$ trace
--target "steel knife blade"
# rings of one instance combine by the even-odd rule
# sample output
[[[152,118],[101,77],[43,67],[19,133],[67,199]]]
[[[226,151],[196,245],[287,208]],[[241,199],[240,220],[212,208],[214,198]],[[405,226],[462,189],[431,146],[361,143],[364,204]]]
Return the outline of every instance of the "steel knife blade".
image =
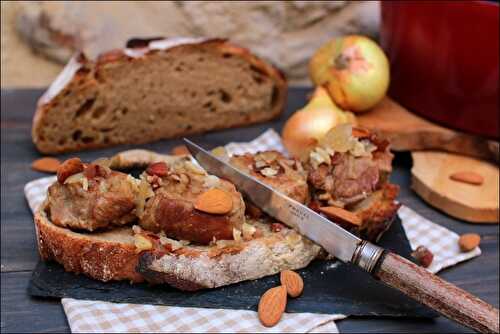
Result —
[[[209,173],[232,182],[235,187],[266,213],[294,229],[321,246],[337,258],[345,262],[351,261],[356,249],[362,240],[304,205],[290,198],[253,177],[235,168],[221,158],[215,156],[198,145],[184,138],[184,140],[189,150],[196,161]]]

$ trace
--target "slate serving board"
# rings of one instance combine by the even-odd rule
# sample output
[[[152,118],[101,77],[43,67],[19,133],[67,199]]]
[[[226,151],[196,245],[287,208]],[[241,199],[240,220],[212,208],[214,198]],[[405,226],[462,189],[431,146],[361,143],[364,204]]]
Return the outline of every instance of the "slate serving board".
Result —
[[[32,275],[28,289],[30,296],[55,298],[70,297],[78,299],[99,300],[117,302],[215,308],[256,310],[260,296],[268,289],[277,285],[279,281],[279,274],[257,280],[240,283],[220,288],[195,292],[185,292],[166,286],[151,286],[147,284],[132,285],[127,282],[111,282],[105,283],[91,279],[81,275],[65,272],[62,266],[53,262],[39,262]],[[356,316],[419,317],[429,318],[438,316],[435,312],[413,301],[398,291],[392,289],[373,279],[359,268],[336,261],[323,261],[317,260],[299,272],[304,279],[304,292],[301,297],[289,300],[286,312],[337,313]],[[397,217],[391,226],[381,239],[378,244],[411,260],[411,249],[399,219]]]

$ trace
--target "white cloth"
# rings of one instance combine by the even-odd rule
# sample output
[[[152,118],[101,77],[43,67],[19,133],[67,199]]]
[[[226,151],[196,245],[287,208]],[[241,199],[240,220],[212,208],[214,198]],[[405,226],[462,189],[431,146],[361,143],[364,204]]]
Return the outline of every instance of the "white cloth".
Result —
[[[89,333],[108,332],[226,332],[230,333],[241,332],[272,332],[339,333],[335,321],[347,317],[341,314],[286,313],[278,324],[270,329],[261,325],[255,311],[218,309],[114,303],[63,298],[62,303],[72,331],[76,333],[85,332]],[[434,259],[428,270],[435,272],[481,254],[479,247],[465,254],[460,251],[457,240],[459,236],[455,233],[424,218],[406,206],[403,206],[397,211],[413,250],[422,245],[434,252]],[[274,130],[270,129],[254,140],[247,143],[231,143],[225,146],[229,154],[238,154],[268,150],[285,151],[279,136]],[[55,181],[55,177],[45,177],[28,183],[25,187],[25,194],[32,212],[40,205],[46,196],[47,187]]]

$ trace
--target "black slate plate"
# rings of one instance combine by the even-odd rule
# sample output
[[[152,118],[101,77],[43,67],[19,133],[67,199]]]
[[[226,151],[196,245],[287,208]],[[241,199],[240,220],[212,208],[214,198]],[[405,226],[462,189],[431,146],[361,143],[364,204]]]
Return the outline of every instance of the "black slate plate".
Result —
[[[196,307],[256,310],[260,296],[268,289],[277,285],[279,278],[278,274],[253,281],[244,282],[216,289],[193,292],[185,292],[166,286],[150,286],[146,284],[131,285],[127,282],[111,282],[105,283],[90,279],[84,276],[65,272],[59,264],[52,262],[39,262],[33,273],[28,289],[30,295],[37,297],[51,297],[55,298],[68,297],[83,299],[133,303],[183,306]],[[322,261],[316,260],[300,272],[305,284],[304,293],[300,298],[290,299],[287,305],[287,312],[337,313],[358,316],[423,317],[437,317],[436,313],[410,299],[399,292],[383,285],[356,267],[333,261]],[[378,244],[409,259],[411,249],[399,219],[397,218]]]

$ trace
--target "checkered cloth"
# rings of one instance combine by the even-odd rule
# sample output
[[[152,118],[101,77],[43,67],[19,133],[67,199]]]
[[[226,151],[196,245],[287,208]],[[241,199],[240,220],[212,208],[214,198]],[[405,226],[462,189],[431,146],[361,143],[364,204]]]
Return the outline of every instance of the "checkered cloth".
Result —
[[[268,328],[261,326],[255,311],[198,308],[112,303],[97,301],[78,300],[63,297],[62,302],[72,332],[178,332],[285,332],[338,333],[335,321],[347,317],[340,314],[286,313],[276,327]],[[459,236],[455,233],[424,218],[404,205],[397,211],[413,250],[422,245],[434,252],[434,259],[428,270],[435,272],[481,254],[479,247],[465,254],[460,251],[457,240]],[[279,136],[274,130],[268,130],[250,143],[230,143],[225,147],[230,154],[239,154],[273,149],[286,153]],[[30,208],[34,211],[45,198],[47,187],[55,181],[55,177],[46,177],[28,183],[25,187],[25,192]]]

